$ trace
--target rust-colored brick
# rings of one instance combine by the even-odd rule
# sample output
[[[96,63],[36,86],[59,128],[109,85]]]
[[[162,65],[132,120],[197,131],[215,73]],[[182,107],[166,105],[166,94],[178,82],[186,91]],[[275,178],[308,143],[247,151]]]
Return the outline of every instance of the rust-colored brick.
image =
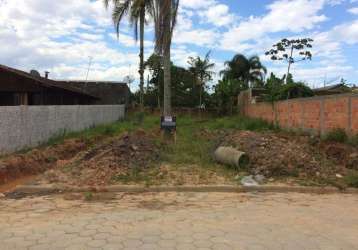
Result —
[[[248,107],[244,107],[245,113],[247,116],[265,119],[270,122],[278,123],[281,127],[302,129],[318,133],[325,133],[336,128],[342,128],[346,130],[348,134],[358,134],[358,95],[351,94],[353,95],[340,95],[306,98],[294,99],[286,101],[279,101],[274,104],[268,103],[249,104],[249,101],[245,102]]]

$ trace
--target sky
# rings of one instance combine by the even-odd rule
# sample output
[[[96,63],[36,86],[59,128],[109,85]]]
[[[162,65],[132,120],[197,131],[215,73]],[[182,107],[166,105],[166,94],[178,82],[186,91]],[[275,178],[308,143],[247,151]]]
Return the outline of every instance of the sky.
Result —
[[[287,65],[283,62],[273,62],[263,53],[283,38],[313,38],[312,61],[299,62],[293,66],[292,71],[295,80],[303,81],[311,87],[320,87],[327,83],[338,83],[342,77],[349,83],[358,84],[358,0],[243,0],[180,0],[179,15],[172,46],[172,61],[179,66],[188,67],[188,56],[203,56],[211,50],[211,58],[215,65],[215,73],[224,68],[224,62],[231,59],[235,54],[240,53],[249,56],[258,55],[270,74],[270,71],[281,77],[287,71]],[[45,71],[49,71],[51,79],[85,79],[91,61],[88,80],[97,80],[122,81],[127,75],[131,75],[136,79],[131,88],[136,91],[138,82],[139,47],[133,38],[133,29],[125,19],[120,27],[120,33],[117,38],[111,18],[111,8],[105,9],[102,0],[63,0],[59,1],[45,0],[0,0],[0,64],[28,71],[36,68],[43,76]],[[145,34],[145,57],[148,58],[153,51],[153,25],[149,19]],[[212,86],[219,78],[219,74],[216,74]]]

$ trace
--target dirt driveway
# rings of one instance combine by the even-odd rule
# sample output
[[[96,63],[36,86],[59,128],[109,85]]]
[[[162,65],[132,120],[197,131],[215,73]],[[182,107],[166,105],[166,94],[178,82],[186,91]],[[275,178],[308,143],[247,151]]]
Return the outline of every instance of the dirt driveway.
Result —
[[[326,249],[358,249],[358,195],[319,195],[297,194],[245,194],[223,193],[148,193],[139,195],[121,194],[99,196],[103,201],[82,201],[75,195],[60,196],[60,195],[18,199],[0,199],[0,235],[1,249],[132,249],[221,249]]]

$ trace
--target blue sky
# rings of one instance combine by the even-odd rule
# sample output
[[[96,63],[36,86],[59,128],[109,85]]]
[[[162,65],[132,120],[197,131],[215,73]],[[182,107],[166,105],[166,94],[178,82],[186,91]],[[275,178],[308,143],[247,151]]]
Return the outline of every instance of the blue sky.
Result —
[[[248,56],[258,55],[269,70],[279,76],[284,74],[287,66],[282,62],[271,62],[263,53],[282,38],[299,38],[310,37],[314,39],[313,58],[312,62],[304,62],[294,65],[292,73],[295,79],[304,81],[311,87],[323,86],[323,82],[341,78],[347,79],[349,83],[358,83],[358,0],[252,0],[248,1],[230,0],[181,0],[180,10],[172,48],[173,62],[181,66],[187,66],[187,57],[192,56],[203,56],[211,49],[217,72],[224,68],[224,62],[239,52]],[[133,39],[132,28],[124,21],[118,41],[115,35],[110,12],[105,10],[102,1],[88,0],[64,0],[60,1],[38,0],[0,0],[0,63],[28,71],[37,68],[40,72],[51,71],[50,77],[58,79],[85,79],[88,66],[89,57],[93,58],[89,79],[94,80],[108,80],[121,81],[128,74],[138,79],[138,46]],[[150,24],[146,29],[146,58],[153,52],[153,28]],[[131,88],[137,89],[136,82]]]

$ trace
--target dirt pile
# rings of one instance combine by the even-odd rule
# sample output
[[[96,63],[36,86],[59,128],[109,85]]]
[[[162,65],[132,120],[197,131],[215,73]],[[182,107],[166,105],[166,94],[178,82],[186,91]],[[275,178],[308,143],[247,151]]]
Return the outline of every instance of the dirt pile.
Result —
[[[87,148],[87,144],[84,140],[80,139],[70,139],[61,144],[32,150],[26,153],[20,153],[11,155],[0,160],[0,184],[3,184],[14,179],[24,176],[30,175],[34,175],[45,171],[51,168],[55,167],[63,161],[65,161],[75,156],[79,152]]]
[[[55,182],[66,183],[72,185],[86,185],[95,186],[99,185],[110,184],[115,176],[127,173],[131,170],[136,169],[142,170],[148,168],[152,162],[158,159],[159,155],[158,147],[155,143],[153,136],[146,134],[143,130],[139,130],[132,133],[126,133],[118,137],[111,138],[108,140],[99,144],[93,148],[76,156],[67,166],[59,169],[49,171],[45,173],[45,177],[48,181],[53,183]]]
[[[357,149],[343,144],[331,144],[322,142],[309,136],[299,136],[269,132],[259,133],[260,132],[239,131],[225,137],[223,145],[228,146],[233,146],[247,153],[250,158],[250,163],[247,171],[253,174],[262,174],[268,177],[280,177],[285,176],[304,177],[330,178],[335,177],[337,173],[344,174],[347,169],[357,167],[358,156]]]

